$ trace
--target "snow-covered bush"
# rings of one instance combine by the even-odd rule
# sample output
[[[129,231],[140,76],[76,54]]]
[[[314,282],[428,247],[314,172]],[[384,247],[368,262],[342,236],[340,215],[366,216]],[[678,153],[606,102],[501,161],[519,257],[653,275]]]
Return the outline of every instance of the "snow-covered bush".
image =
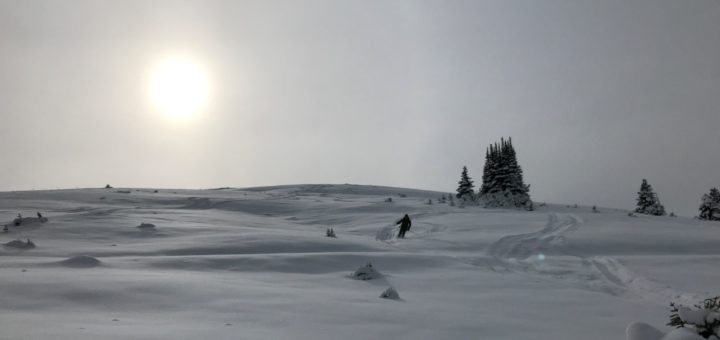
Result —
[[[365,266],[359,268],[350,276],[354,279],[359,280],[369,280],[376,279],[382,277],[382,274],[375,270],[369,261]]]
[[[148,223],[142,223],[136,227],[142,230],[154,230],[156,226],[154,224]]]
[[[673,303],[670,304],[671,308],[670,322],[666,325],[678,328],[687,328],[694,331],[699,335],[706,339],[712,339],[716,340],[720,339],[720,296],[706,299],[694,306],[694,309]]]
[[[5,246],[9,248],[22,249],[31,249],[36,247],[36,246],[31,240],[27,239],[27,241],[23,241],[19,239],[16,239],[5,244]]]
[[[328,228],[326,231],[326,235],[327,237],[336,238],[336,235],[333,228]]]
[[[382,292],[380,296],[378,297],[382,298],[395,300],[399,300],[400,298],[398,293],[393,287],[389,287],[389,288]]]
[[[629,340],[703,340],[705,339],[688,329],[684,328],[676,329],[666,334],[654,327],[644,322],[633,322],[626,328],[626,339]]]

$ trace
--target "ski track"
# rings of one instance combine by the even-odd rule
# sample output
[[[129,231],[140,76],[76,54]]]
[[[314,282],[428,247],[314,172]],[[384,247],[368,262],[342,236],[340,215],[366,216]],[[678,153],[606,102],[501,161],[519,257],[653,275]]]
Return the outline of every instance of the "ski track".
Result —
[[[575,255],[583,264],[584,270],[575,271],[558,269],[538,268],[539,261],[527,259],[566,242],[564,235],[578,229],[584,221],[575,215],[568,215],[562,218],[555,214],[551,214],[545,227],[537,232],[505,236],[491,245],[487,253],[491,257],[469,261],[473,265],[486,267],[493,271],[534,273],[563,277],[568,274],[581,278],[586,278],[590,281],[594,278],[602,280],[601,289],[611,294],[629,293],[651,301],[674,301],[685,305],[689,305],[701,299],[703,295],[694,293],[680,291],[674,288],[638,274],[622,264],[620,260],[603,256],[586,257]],[[586,283],[592,285],[592,281]]]
[[[673,301],[685,305],[691,305],[703,298],[702,294],[688,292],[684,292],[641,275],[633,271],[621,263],[621,261],[613,258],[608,257],[596,256],[584,260],[589,264],[591,269],[599,273],[606,281],[622,291],[626,291],[651,301]]]
[[[537,232],[515,235],[505,236],[491,245],[488,254],[494,257],[509,259],[518,259],[523,260],[537,253],[554,245],[561,244],[565,242],[564,234],[576,230],[583,221],[578,217],[574,215],[569,215],[565,218],[561,220],[557,214],[551,214],[545,228]]]

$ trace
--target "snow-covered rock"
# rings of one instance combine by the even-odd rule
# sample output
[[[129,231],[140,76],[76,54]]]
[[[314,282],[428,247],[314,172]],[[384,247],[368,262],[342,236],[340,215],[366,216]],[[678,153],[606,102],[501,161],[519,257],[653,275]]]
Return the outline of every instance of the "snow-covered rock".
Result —
[[[103,263],[101,261],[91,256],[83,255],[74,256],[67,259],[59,262],[63,266],[74,268],[90,268],[99,266]]]
[[[380,296],[378,297],[382,298],[394,300],[399,300],[400,298],[398,293],[393,287],[389,287],[389,288],[382,292]]]
[[[36,246],[33,242],[28,239],[27,241],[23,241],[19,239],[16,239],[5,244],[4,246],[8,248],[21,249],[31,249],[36,247]]]
[[[646,323],[642,322],[632,322],[627,326],[626,331],[626,340],[661,340],[665,334],[661,331],[654,327]]]
[[[149,223],[142,223],[136,227],[142,230],[152,230],[156,228],[157,227],[153,224]]]
[[[371,263],[369,263],[364,266],[357,269],[351,276],[353,278],[357,280],[369,280],[376,279],[382,277],[382,274],[377,271],[373,268]]]
[[[669,332],[663,337],[659,340],[708,340],[694,332],[688,329],[684,328],[680,328]]]

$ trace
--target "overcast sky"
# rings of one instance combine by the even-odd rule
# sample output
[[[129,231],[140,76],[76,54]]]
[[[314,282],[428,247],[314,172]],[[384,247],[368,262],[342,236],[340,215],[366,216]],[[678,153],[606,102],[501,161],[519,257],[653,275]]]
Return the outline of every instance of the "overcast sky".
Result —
[[[632,208],[642,178],[647,178],[669,210],[685,215],[694,215],[701,195],[713,186],[720,186],[720,0],[416,1],[303,1],[54,1],[0,0],[0,152],[2,159],[0,190],[117,186],[191,188],[309,183],[348,183],[386,185],[454,191],[463,164],[480,183],[486,145],[511,135],[535,201]],[[212,89],[208,105],[190,121],[173,121],[150,104],[146,83],[156,61],[167,55],[180,55],[197,61],[205,69]]]

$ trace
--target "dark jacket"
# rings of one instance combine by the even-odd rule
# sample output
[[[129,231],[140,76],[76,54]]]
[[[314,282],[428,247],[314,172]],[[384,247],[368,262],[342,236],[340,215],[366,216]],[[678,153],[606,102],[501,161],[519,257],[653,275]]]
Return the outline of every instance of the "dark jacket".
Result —
[[[402,219],[397,222],[396,223],[396,224],[400,224],[401,229],[408,230],[410,229],[412,223],[408,215],[406,213],[405,215]]]

